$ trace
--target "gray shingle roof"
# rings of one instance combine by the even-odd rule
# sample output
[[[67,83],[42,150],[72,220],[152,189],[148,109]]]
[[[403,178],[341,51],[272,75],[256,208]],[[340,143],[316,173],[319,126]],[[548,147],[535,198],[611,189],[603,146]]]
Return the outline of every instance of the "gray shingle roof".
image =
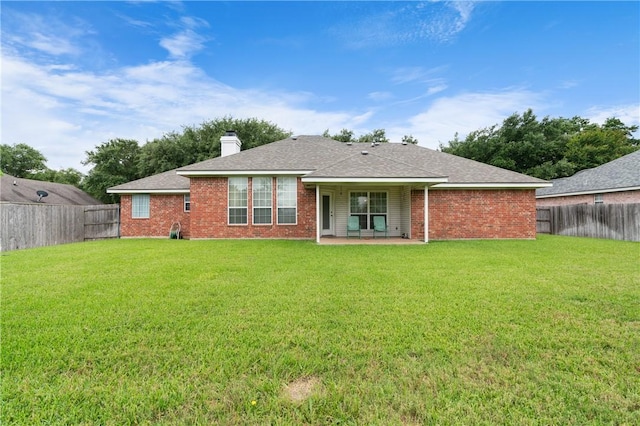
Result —
[[[23,203],[36,203],[40,199],[39,203],[57,205],[101,205],[103,203],[73,185],[19,178],[5,174],[0,177],[0,201],[4,202]],[[46,191],[48,196],[40,198],[36,192],[40,190]]]
[[[176,174],[176,169],[171,170],[151,176],[108,188],[107,192],[112,193],[124,193],[132,191],[147,191],[151,190],[168,192],[173,191],[177,193],[182,192],[188,192],[190,188],[190,179]]]
[[[636,188],[640,187],[640,150],[631,153],[610,162],[594,168],[581,171],[570,177],[553,180],[553,186],[549,188],[541,188],[536,191],[536,197],[558,196],[571,194],[618,191],[627,188]]]
[[[297,172],[307,178],[373,178],[405,179],[446,178],[448,184],[522,184],[536,186],[547,183],[542,180],[482,163],[411,144],[383,143],[376,146],[363,143],[348,144],[319,136],[297,136],[257,147],[224,157],[217,157],[160,174],[110,188],[108,192],[144,191],[163,191],[172,189],[189,190],[189,176],[208,175],[214,174],[263,172],[276,174],[280,172]],[[369,155],[361,155],[366,150]]]
[[[546,181],[471,160],[411,144],[383,143],[373,147],[369,144],[359,143],[347,144],[319,136],[298,136],[258,147],[229,156],[215,158],[177,169],[178,173],[193,174],[198,172],[255,171],[281,171],[301,170],[328,177],[448,177],[450,183],[509,183],[540,184]],[[366,149],[370,154],[365,156],[360,153]]]

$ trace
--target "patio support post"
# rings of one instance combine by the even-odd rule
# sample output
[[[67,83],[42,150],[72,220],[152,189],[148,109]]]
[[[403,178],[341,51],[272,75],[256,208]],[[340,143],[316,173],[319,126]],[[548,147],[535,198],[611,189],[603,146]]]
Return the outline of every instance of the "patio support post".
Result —
[[[429,214],[428,210],[429,206],[428,201],[428,186],[425,186],[424,191],[424,242],[427,243],[429,242]]]
[[[320,244],[321,232],[321,225],[320,227],[321,213],[320,209],[321,203],[321,199],[320,186],[316,184],[316,243]]]

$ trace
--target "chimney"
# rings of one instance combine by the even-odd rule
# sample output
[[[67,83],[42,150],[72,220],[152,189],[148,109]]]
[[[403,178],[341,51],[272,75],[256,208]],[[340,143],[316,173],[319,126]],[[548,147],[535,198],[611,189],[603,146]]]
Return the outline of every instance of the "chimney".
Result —
[[[236,132],[232,130],[228,130],[220,139],[221,149],[221,157],[235,154],[240,152],[241,148],[241,140],[237,137]]]

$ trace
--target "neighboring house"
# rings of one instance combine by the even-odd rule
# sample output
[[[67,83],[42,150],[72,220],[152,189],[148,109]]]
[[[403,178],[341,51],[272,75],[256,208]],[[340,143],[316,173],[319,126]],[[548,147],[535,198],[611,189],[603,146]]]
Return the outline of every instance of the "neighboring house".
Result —
[[[384,216],[390,237],[403,237],[425,241],[434,240],[500,238],[534,239],[536,235],[535,189],[551,185],[543,180],[411,144],[391,143],[376,144],[344,143],[318,136],[293,137],[240,152],[241,143],[234,132],[227,132],[221,139],[222,156],[156,175],[110,188],[106,192],[121,194],[121,236],[126,237],[167,237],[173,222],[181,222],[183,237],[196,239],[223,238],[267,238],[320,239],[326,236],[343,237],[347,235],[347,217],[358,216],[363,238],[373,236],[373,217]]]
[[[55,205],[98,205],[104,204],[78,188],[72,185],[20,178],[18,178],[5,174],[0,177],[0,201],[14,203],[35,203]]]
[[[640,149],[625,156],[591,169],[581,171],[570,177],[553,180],[553,186],[536,190],[536,202],[538,207],[549,206],[579,204],[615,204],[640,203]]]

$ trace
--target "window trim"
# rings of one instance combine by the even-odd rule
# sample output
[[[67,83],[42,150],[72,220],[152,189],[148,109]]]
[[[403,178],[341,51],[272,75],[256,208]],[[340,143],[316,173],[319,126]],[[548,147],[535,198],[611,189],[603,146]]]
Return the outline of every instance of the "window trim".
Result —
[[[183,197],[183,211],[188,213],[189,212],[191,211],[191,205],[190,198],[190,194],[184,194]]]
[[[232,177],[228,177],[227,184],[228,189],[227,198],[227,225],[232,226],[245,226],[249,224],[248,217],[248,177],[244,176],[236,176]],[[244,200],[240,199],[239,201],[244,201],[244,206],[231,206],[232,200],[231,196],[232,180],[244,180],[245,188],[244,187],[245,195]],[[246,218],[244,223],[231,223],[231,209],[245,209],[245,218]]]
[[[131,199],[131,215],[132,219],[150,219],[150,194],[132,194]]]
[[[251,178],[252,180],[252,208],[252,224],[257,226],[273,225],[273,179],[271,176],[267,177],[263,176],[255,176]],[[260,206],[256,206],[256,201],[261,199],[255,195],[260,194],[256,192],[257,185],[255,185],[256,178],[257,180],[263,179],[269,182],[268,195],[268,205]],[[260,209],[269,210],[269,222],[261,223],[256,223],[256,209]]]
[[[604,202],[604,194],[600,193],[596,193],[598,194],[594,194],[594,204],[603,204]]]
[[[298,208],[297,204],[298,200],[298,178],[293,176],[277,176],[276,183],[277,203],[276,205],[277,225],[286,226],[294,226],[298,224]],[[280,182],[287,182],[285,181],[293,182],[293,203],[290,205],[281,205],[281,200],[285,199],[284,195],[287,193],[280,190]],[[282,223],[281,218],[280,209],[294,209],[294,223]]]

